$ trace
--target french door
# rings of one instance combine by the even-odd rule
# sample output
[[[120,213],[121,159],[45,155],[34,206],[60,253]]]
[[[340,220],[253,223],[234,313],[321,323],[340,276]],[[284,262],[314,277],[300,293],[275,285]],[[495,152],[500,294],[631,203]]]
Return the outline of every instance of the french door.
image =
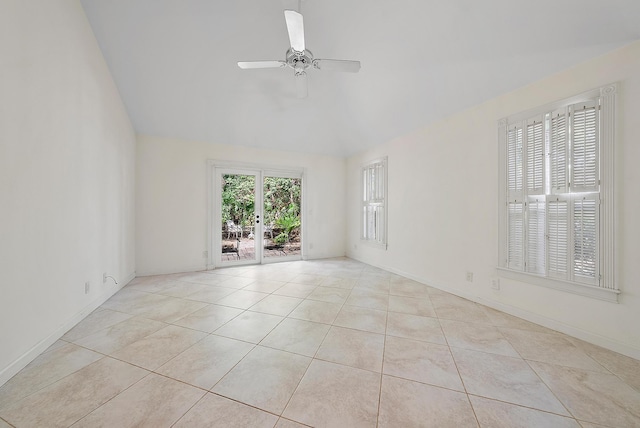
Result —
[[[213,267],[220,267],[294,260],[299,260],[302,256],[302,171],[277,171],[265,169],[228,166],[213,166],[213,206],[211,234]]]

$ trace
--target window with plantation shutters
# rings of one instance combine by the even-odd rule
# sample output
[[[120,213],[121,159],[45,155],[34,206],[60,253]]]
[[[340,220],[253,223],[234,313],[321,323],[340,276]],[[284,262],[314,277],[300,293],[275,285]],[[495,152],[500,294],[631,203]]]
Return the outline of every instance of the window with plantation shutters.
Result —
[[[370,163],[362,167],[362,206],[361,239],[371,243],[386,247],[386,171],[387,159],[385,158]]]
[[[613,160],[615,118],[614,114],[616,85],[599,89],[525,113],[518,114],[500,121],[501,167],[501,198],[504,210],[500,215],[500,266],[507,272],[527,274],[536,283],[608,300],[616,300],[619,292],[615,284],[613,249],[614,230],[613,223]]]

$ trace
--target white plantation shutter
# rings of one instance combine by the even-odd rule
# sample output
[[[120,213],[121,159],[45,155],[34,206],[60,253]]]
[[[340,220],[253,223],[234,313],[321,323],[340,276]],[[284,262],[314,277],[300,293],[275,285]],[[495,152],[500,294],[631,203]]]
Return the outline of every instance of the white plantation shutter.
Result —
[[[539,197],[529,198],[527,205],[527,271],[530,272],[543,275],[546,272],[545,267],[546,256],[545,258],[546,210],[546,203],[544,195]]]
[[[524,133],[522,125],[509,127],[507,138],[507,163],[508,193],[511,200],[508,205],[508,237],[507,264],[509,268],[519,270],[524,270],[524,242],[525,204],[521,198],[524,192]]]
[[[598,263],[598,220],[599,202],[597,195],[578,196],[572,201],[573,215],[573,271],[574,279],[579,281],[591,283],[597,283],[599,270]]]
[[[568,146],[567,139],[568,135],[567,128],[567,113],[565,108],[560,111],[557,111],[550,114],[549,147],[549,169],[550,189],[552,194],[562,193],[566,193],[568,189],[567,176],[568,178]]]
[[[508,204],[508,253],[508,267],[512,269],[521,270],[523,269],[524,248],[524,203],[515,201]]]
[[[572,192],[597,190],[599,178],[598,163],[598,153],[599,149],[598,144],[598,105],[596,101],[590,101],[571,106],[572,121],[571,138],[571,167],[572,175],[570,184]]]
[[[555,277],[566,279],[568,275],[568,259],[569,229],[569,204],[568,200],[557,197],[549,197],[547,204],[547,213],[548,259],[547,263],[549,275]]]
[[[500,153],[500,203],[502,207],[499,214],[500,235],[499,256],[500,269],[507,277],[614,302],[620,292],[616,285],[615,248],[615,152],[616,110],[619,104],[616,100],[617,83],[599,88],[525,112],[518,113],[498,121]]]
[[[372,204],[364,207],[364,218],[363,223],[364,227],[363,232],[363,236],[370,240],[378,242],[382,242],[384,229],[383,228],[384,217],[383,205],[374,205]]]
[[[522,127],[512,127],[508,130],[507,143],[507,175],[509,198],[510,199],[522,194],[523,188],[523,131]]]
[[[526,139],[527,155],[526,166],[527,192],[529,195],[538,194],[544,194],[544,166],[545,162],[544,153],[544,126],[542,117],[538,117],[527,122],[526,129]]]
[[[381,244],[386,244],[386,211],[385,207],[386,201],[386,158],[381,160],[370,163],[362,168],[363,196],[363,203],[361,239]]]

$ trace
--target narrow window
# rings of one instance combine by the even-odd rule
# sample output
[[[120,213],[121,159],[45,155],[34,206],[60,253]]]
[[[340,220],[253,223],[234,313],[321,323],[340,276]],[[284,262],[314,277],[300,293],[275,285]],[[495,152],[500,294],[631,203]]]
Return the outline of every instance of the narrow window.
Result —
[[[383,158],[369,163],[362,167],[362,210],[361,239],[371,243],[386,247],[387,238],[386,235],[387,227],[386,214],[387,162],[387,158]]]

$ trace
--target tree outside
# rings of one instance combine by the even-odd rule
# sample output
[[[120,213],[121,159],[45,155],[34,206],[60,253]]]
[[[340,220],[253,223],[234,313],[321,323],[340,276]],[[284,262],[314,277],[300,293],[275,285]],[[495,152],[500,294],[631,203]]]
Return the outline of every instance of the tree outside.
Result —
[[[263,220],[265,225],[273,227],[274,235],[273,241],[277,244],[283,244],[298,240],[300,235],[301,187],[301,179],[274,177],[264,177],[263,197],[264,201]],[[246,227],[253,224],[255,212],[255,197],[254,193],[255,181],[255,176],[227,174],[222,176],[222,221],[224,226],[229,221],[233,221],[235,225]]]

